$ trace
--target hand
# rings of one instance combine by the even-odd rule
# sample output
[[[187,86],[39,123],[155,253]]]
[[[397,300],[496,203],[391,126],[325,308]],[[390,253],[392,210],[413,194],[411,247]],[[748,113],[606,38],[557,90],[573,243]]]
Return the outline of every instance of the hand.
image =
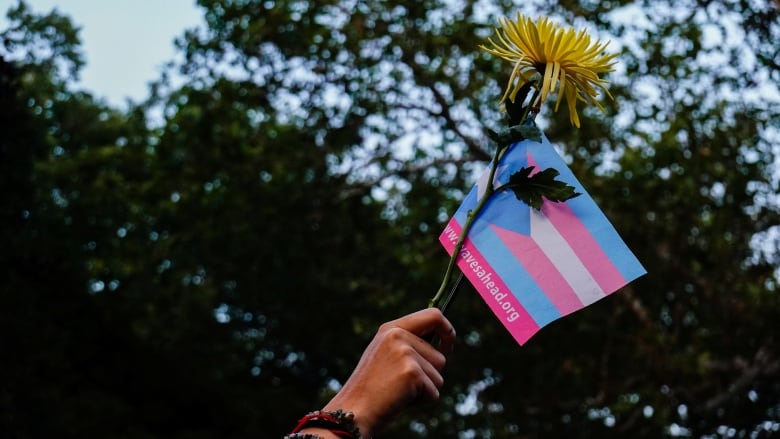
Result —
[[[405,407],[419,401],[434,401],[439,399],[439,390],[444,382],[441,372],[446,362],[445,355],[451,351],[456,338],[454,328],[437,308],[429,308],[383,324],[364,352],[355,370],[339,392],[323,409],[327,411],[343,410],[353,412],[362,436],[370,438]],[[422,338],[434,334],[440,339],[437,349]]]

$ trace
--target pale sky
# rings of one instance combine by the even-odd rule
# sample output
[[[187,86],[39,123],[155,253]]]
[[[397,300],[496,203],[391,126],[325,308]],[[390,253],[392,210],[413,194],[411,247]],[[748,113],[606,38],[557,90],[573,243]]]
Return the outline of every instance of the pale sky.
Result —
[[[159,77],[162,65],[176,56],[173,43],[174,39],[182,34],[185,29],[194,27],[202,22],[202,12],[195,4],[195,0],[25,0],[34,13],[47,13],[56,7],[60,13],[70,16],[75,25],[81,28],[80,36],[87,63],[81,73],[80,81],[75,88],[85,88],[95,95],[107,99],[113,106],[122,106],[128,97],[137,102],[148,95],[147,84]],[[5,16],[9,6],[18,4],[18,0],[0,1],[0,29],[7,27]]]

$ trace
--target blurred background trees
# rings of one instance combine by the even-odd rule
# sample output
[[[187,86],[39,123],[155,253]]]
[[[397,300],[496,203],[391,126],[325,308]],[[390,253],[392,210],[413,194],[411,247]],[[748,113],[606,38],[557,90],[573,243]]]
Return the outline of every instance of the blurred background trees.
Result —
[[[497,104],[509,67],[477,50],[501,14],[543,14],[591,31],[621,53],[605,114],[585,109],[581,130],[570,128],[567,115],[544,110],[538,121],[650,273],[609,298],[544,329],[525,346],[518,348],[475,293],[464,289],[449,313],[462,341],[448,363],[442,402],[407,412],[383,437],[521,438],[526,437],[770,437],[780,434],[779,256],[780,240],[780,74],[778,5],[767,0],[670,1],[509,1],[199,0],[206,24],[183,34],[176,43],[184,58],[151,86],[149,99],[119,111],[72,84],[82,65],[76,18],[31,9],[22,1],[10,6],[0,48],[0,264],[5,272],[0,287],[0,431],[3,437],[280,437],[302,413],[320,406],[347,376],[379,323],[424,307],[437,286],[447,259],[436,237],[491,153],[483,129],[503,123]]]

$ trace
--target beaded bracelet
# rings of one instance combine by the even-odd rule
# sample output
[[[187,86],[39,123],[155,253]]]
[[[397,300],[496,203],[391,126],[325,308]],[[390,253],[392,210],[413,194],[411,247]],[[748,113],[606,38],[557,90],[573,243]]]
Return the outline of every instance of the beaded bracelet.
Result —
[[[333,412],[317,411],[309,413],[300,419],[295,427],[284,439],[318,439],[317,435],[298,433],[305,428],[320,428],[328,430],[340,438],[347,439],[362,439],[358,428],[354,422],[354,414],[339,409]]]

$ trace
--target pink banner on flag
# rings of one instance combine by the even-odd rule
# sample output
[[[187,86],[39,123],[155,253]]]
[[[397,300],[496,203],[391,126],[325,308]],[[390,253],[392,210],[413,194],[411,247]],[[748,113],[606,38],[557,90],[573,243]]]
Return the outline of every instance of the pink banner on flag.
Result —
[[[539,331],[539,326],[518,301],[491,266],[474,246],[467,239],[456,262],[458,266],[496,316],[499,316],[502,323],[519,344],[524,344],[534,334]],[[455,219],[452,219],[440,237],[440,241],[448,253],[452,253],[462,229]]]

